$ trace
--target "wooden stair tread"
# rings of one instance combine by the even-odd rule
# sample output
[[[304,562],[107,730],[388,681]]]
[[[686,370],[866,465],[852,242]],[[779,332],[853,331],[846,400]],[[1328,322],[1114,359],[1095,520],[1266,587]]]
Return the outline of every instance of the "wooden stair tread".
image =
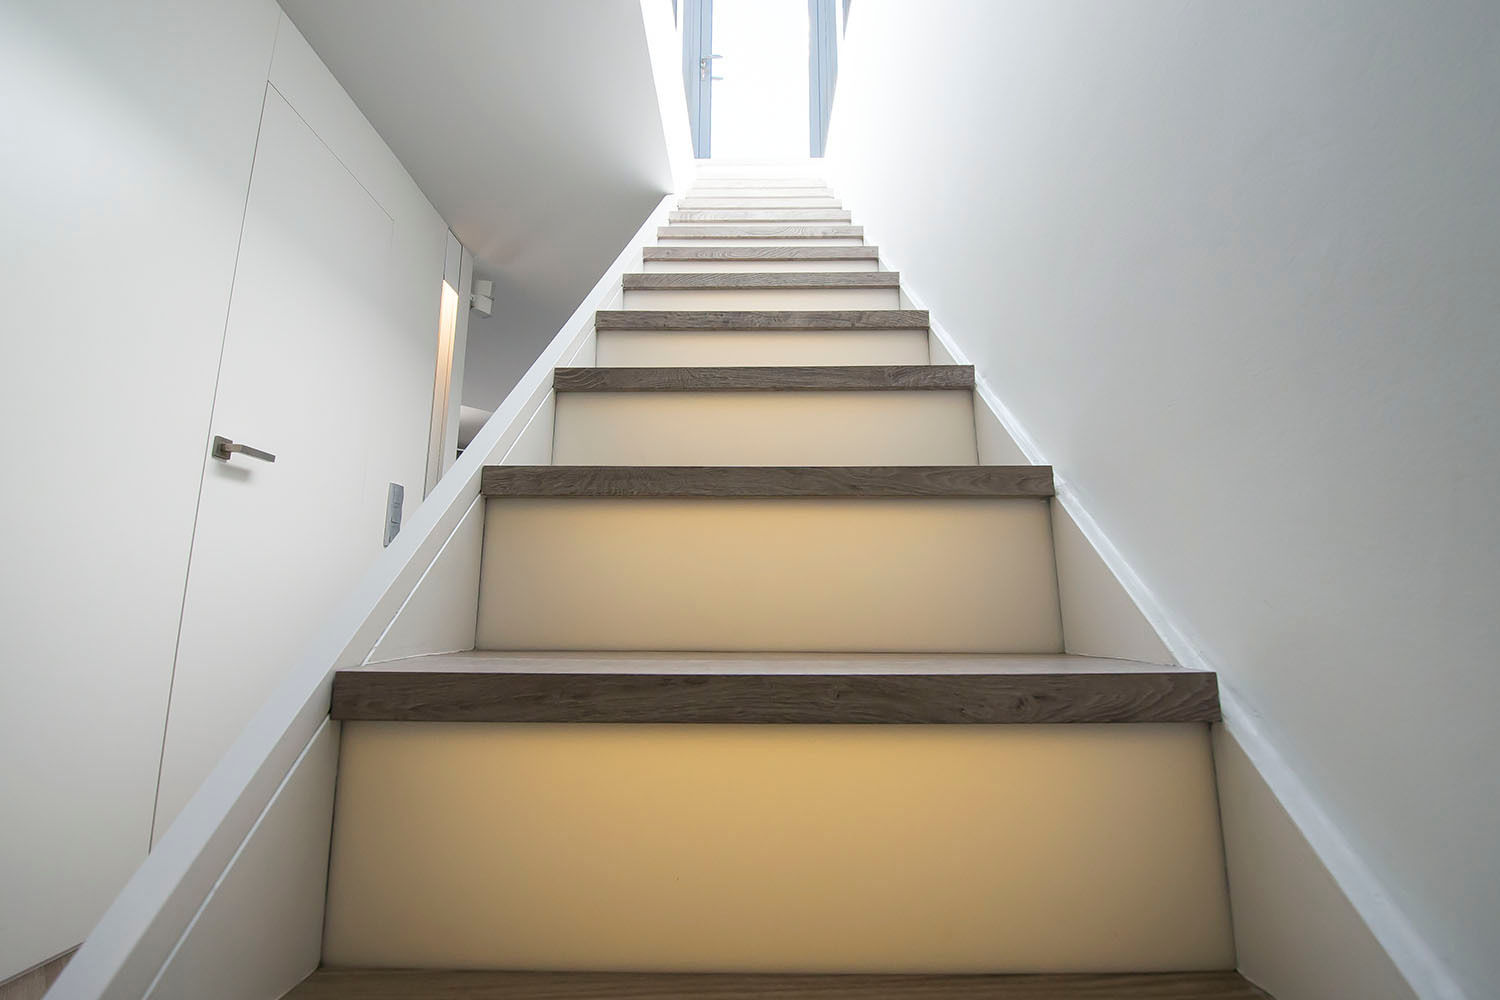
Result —
[[[665,466],[486,466],[482,475],[482,495],[491,498],[711,498],[740,499],[819,498],[993,498],[1020,499],[1050,498],[1054,492],[1051,466]]]
[[[595,330],[664,330],[668,331],[717,330],[924,330],[929,328],[929,313],[924,310],[884,309],[886,310],[602,310],[595,312]]]
[[[623,278],[623,290],[701,289],[772,289],[899,288],[900,273],[892,271],[842,271],[826,272],[792,271],[788,272],[658,272],[625,274]]]
[[[839,224],[819,225],[815,224],[799,225],[753,224],[737,225],[669,225],[658,227],[658,239],[709,238],[723,239],[820,238],[864,238],[863,226]]]
[[[700,391],[832,391],[961,390],[974,387],[974,368],[966,365],[861,366],[699,367],[579,367],[554,369],[554,389],[559,392]]]
[[[1087,657],[1020,655],[541,653],[475,651],[414,657],[336,672],[330,714],[345,721],[663,724],[1004,724],[1207,723],[1220,718],[1215,674],[1129,661]]]
[[[744,260],[878,260],[879,248],[874,246],[655,246],[643,248],[643,261],[714,260],[738,261]]]
[[[1235,972],[1205,972],[1134,974],[973,975],[786,975],[534,972],[319,969],[287,995],[287,1000],[676,1000],[756,1000],[768,996],[784,1000],[1130,1000],[1268,1000],[1268,996]]]

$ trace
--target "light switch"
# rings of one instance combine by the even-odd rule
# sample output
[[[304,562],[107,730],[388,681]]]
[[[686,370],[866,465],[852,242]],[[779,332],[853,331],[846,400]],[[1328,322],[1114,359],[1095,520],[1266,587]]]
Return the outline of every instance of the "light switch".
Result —
[[[392,482],[388,488],[388,497],[383,545],[388,547],[400,531],[402,519],[402,511],[404,500],[404,487],[400,484]]]

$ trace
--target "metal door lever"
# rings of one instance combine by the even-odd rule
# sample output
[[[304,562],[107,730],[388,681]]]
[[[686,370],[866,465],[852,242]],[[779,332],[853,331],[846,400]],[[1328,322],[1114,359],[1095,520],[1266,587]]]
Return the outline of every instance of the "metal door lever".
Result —
[[[234,453],[240,453],[246,457],[274,463],[277,458],[274,454],[239,443],[222,436],[214,435],[211,452],[213,458],[228,462]]]
[[[702,81],[717,80],[722,80],[723,78],[712,75],[712,60],[720,59],[724,57],[719,54],[712,54],[700,59],[700,78]]]

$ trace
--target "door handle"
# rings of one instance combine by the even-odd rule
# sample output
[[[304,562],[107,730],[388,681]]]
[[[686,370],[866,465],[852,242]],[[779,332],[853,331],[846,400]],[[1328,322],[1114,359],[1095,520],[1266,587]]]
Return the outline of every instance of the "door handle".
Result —
[[[700,59],[700,79],[704,81],[715,80],[721,80],[724,78],[712,76],[712,60],[720,59],[724,57],[719,54],[712,54]]]
[[[240,453],[246,457],[274,463],[277,458],[274,454],[239,443],[219,435],[215,435],[212,442],[211,455],[216,459],[228,462],[234,453]]]

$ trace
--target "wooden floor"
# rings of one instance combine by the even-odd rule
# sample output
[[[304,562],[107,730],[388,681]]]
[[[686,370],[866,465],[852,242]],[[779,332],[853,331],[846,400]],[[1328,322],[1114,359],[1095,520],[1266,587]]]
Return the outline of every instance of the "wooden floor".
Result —
[[[958,976],[794,976],[485,972],[439,972],[415,970],[320,970],[286,996],[288,1000],[667,1000],[752,1000],[769,996],[784,1000],[1060,1000],[1265,1000],[1267,995],[1233,972],[1122,975]]]

